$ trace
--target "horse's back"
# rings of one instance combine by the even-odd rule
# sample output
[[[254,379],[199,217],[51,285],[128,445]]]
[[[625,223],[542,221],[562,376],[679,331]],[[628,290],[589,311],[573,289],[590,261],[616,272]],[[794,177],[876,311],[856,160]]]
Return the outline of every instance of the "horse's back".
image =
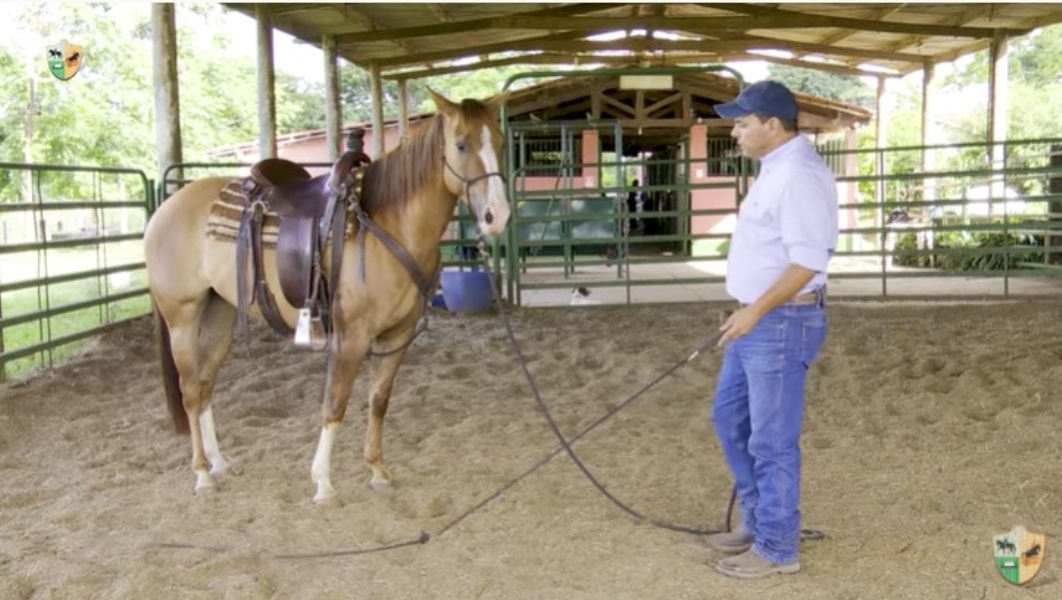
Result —
[[[232,181],[232,177],[210,177],[195,180],[181,188],[162,203],[152,216],[145,229],[144,240],[144,250],[150,287],[157,300],[163,303],[170,299],[179,302],[200,296],[211,284],[209,280],[209,271],[203,263],[208,240],[206,233],[211,207],[224,186]]]

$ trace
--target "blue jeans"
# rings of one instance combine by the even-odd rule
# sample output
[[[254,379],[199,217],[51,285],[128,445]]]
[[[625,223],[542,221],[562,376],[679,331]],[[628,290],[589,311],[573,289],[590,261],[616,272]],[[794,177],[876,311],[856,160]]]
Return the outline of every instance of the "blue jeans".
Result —
[[[806,373],[823,345],[826,327],[825,311],[821,305],[781,305],[766,314],[749,334],[729,343],[726,347],[712,410],[712,416],[723,453],[734,477],[745,528],[756,536],[752,550],[771,563],[788,563],[798,560],[801,514],[799,508],[801,457],[799,443],[803,416]]]

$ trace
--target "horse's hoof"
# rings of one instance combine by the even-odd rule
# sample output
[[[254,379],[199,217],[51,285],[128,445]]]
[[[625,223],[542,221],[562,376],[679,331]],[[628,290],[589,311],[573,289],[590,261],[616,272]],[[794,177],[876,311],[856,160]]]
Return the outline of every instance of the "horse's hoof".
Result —
[[[380,479],[375,477],[370,480],[370,487],[378,492],[390,492],[393,488],[391,481]]]
[[[314,503],[318,506],[331,507],[338,508],[344,506],[338,495],[334,493],[328,494],[317,494],[314,498]]]
[[[206,471],[196,471],[197,481],[194,489],[197,496],[201,496],[206,495],[215,491],[215,483],[212,477]]]
[[[327,496],[323,498],[313,498],[313,503],[322,507],[330,509],[343,509],[343,500],[339,500],[339,496]]]

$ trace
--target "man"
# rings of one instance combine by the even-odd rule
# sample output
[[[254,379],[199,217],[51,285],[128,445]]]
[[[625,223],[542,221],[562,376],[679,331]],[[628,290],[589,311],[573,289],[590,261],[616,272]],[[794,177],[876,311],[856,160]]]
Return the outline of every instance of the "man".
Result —
[[[806,372],[824,343],[826,270],[838,237],[838,203],[834,177],[808,141],[796,131],[798,106],[792,93],[782,84],[766,81],[747,86],[733,102],[717,105],[716,112],[723,118],[734,119],[732,134],[744,155],[760,161],[760,172],[741,206],[728,257],[726,289],[741,305],[721,326],[725,351],[712,411],[716,431],[740,499],[742,522],[733,532],[710,535],[702,540],[709,548],[736,555],[717,562],[716,569],[727,576],[746,578],[799,571],[800,515],[799,504],[801,457],[799,443],[803,413]]]

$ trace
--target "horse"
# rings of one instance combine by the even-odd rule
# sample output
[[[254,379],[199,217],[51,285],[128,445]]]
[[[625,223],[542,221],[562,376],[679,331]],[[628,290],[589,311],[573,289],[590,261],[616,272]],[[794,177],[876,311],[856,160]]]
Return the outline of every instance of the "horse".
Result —
[[[342,257],[337,274],[328,283],[333,295],[319,442],[310,468],[317,503],[333,502],[336,493],[331,482],[331,453],[360,366],[371,351],[378,357],[372,375],[364,461],[372,472],[370,486],[377,490],[391,489],[391,477],[382,455],[383,424],[395,377],[428,302],[421,301],[425,291],[414,282],[413,269],[398,258],[392,242],[402,245],[423,274],[438,274],[441,260],[440,242],[460,200],[469,210],[482,236],[502,234],[510,218],[505,179],[498,164],[504,141],[497,117],[507,92],[484,101],[466,99],[457,104],[429,89],[438,110],[434,117],[395,149],[364,167],[359,203],[374,227],[365,227],[356,219],[346,225],[364,235],[333,236],[323,251],[325,265],[338,244]],[[219,448],[211,404],[216,376],[232,345],[238,315],[237,244],[205,235],[212,204],[233,177],[205,177],[190,182],[161,203],[144,230],[144,246],[149,290],[156,326],[156,336],[167,403],[177,431],[190,435],[196,495],[215,490],[214,477],[230,467]],[[275,297],[275,307],[288,327],[294,327],[298,310],[279,291],[276,249],[262,249],[266,284]],[[245,311],[253,320],[265,318],[257,300]],[[390,247],[375,230],[377,226],[393,238]]]

